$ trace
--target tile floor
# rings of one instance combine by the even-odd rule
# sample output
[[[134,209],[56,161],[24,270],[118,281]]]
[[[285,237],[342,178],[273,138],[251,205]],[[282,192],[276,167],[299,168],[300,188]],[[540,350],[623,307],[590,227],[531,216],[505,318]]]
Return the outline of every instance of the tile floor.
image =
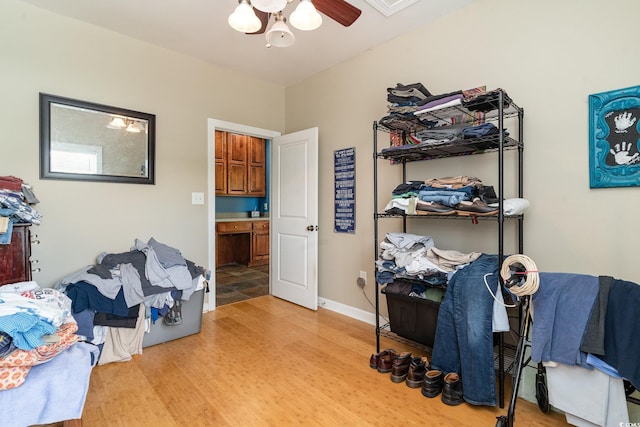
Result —
[[[250,267],[237,264],[232,264],[217,268],[216,273],[216,306],[219,306],[252,298],[269,294],[269,265]]]

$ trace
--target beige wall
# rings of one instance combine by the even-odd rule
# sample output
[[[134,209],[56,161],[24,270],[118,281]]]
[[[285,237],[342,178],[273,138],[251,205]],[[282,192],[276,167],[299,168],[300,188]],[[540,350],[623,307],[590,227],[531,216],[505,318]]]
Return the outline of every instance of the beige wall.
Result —
[[[525,253],[534,259],[541,271],[611,275],[633,281],[640,281],[635,261],[638,244],[634,212],[640,208],[640,188],[589,189],[588,168],[588,94],[637,85],[640,60],[636,41],[640,38],[640,28],[637,24],[640,5],[636,0],[586,1],[579,0],[555,1],[476,0],[468,7],[287,89],[286,98],[286,132],[316,126],[320,128],[320,293],[322,297],[371,312],[372,308],[355,284],[359,270],[366,270],[370,279],[373,274],[372,122],[386,114],[386,88],[401,83],[421,82],[435,94],[484,85],[489,89],[504,88],[525,111],[525,196],[532,202],[525,219]],[[356,146],[357,159],[356,172],[356,234],[333,234],[333,150]],[[496,251],[495,224],[488,227],[456,222],[452,227],[444,221],[420,222],[419,232],[434,236],[436,245],[446,249]],[[482,164],[482,155],[469,158],[440,160],[411,166],[409,178],[416,179],[462,174],[477,175],[488,184],[497,184],[494,169]],[[381,177],[384,198],[400,181],[399,168],[386,168]],[[372,302],[374,295],[371,278],[365,292]]]
[[[126,252],[135,239],[152,237],[180,248],[186,257],[202,265],[207,265],[207,205],[190,205],[191,191],[207,192],[207,117],[273,130],[290,132],[315,126],[320,128],[320,177],[319,296],[370,313],[374,310],[355,284],[360,269],[368,272],[367,297],[373,301],[373,262],[372,123],[386,114],[386,88],[401,83],[423,82],[434,94],[483,85],[504,88],[525,111],[525,195],[532,203],[525,220],[525,253],[536,261],[540,270],[609,275],[640,282],[635,266],[637,239],[635,212],[640,208],[639,188],[588,189],[588,94],[638,85],[640,27],[637,23],[640,5],[636,0],[541,0],[537,1],[477,0],[462,10],[285,89],[63,17],[11,0],[0,3],[0,130],[0,175],[17,175],[33,185],[41,202],[37,207],[44,216],[42,225],[34,228],[42,243],[33,249],[43,271],[34,277],[44,287],[94,260],[99,251]],[[157,114],[157,178],[155,186],[54,181],[38,179],[38,95],[39,91]],[[357,214],[355,235],[333,233],[333,150],[356,146]],[[446,249],[496,251],[495,225],[439,222],[422,224],[414,231],[435,236],[436,245]],[[476,174],[488,184],[496,183],[490,155],[488,165],[481,157],[443,160],[410,166],[410,178],[418,179],[459,174]],[[381,169],[381,194],[386,194],[400,182],[399,167]],[[509,235],[507,249],[513,246],[513,237]],[[387,222],[381,232],[392,229]]]
[[[0,130],[0,175],[15,175],[35,186],[35,192],[41,202],[36,207],[44,217],[41,225],[32,229],[42,243],[32,249],[42,271],[33,276],[42,286],[50,286],[66,275],[94,262],[100,252],[127,252],[136,237],[146,241],[151,237],[181,249],[186,258],[207,267],[207,205],[191,205],[191,192],[207,192],[207,118],[214,118],[282,132],[284,125],[284,87],[251,79],[230,71],[12,0],[4,0],[0,5]],[[47,93],[156,114],[157,123],[156,186],[143,185],[73,182],[39,179],[38,92]],[[239,102],[250,98],[252,102]]]
[[[366,270],[370,279],[365,292],[373,299],[372,123],[386,113],[386,88],[401,83],[423,82],[434,94],[481,85],[504,88],[525,110],[525,194],[532,204],[525,221],[525,250],[543,270],[612,275],[629,280],[640,280],[631,257],[635,253],[633,212],[638,208],[637,188],[589,189],[588,172],[587,94],[637,85],[638,52],[634,42],[640,34],[635,19],[640,8],[635,0],[589,1],[541,1],[477,0],[466,8],[286,89],[265,83],[184,56],[10,0],[0,4],[0,94],[0,125],[3,130],[0,174],[19,176],[34,185],[41,202],[36,208],[44,215],[43,224],[34,229],[43,243],[33,249],[43,271],[34,277],[45,286],[88,263],[101,251],[126,251],[134,238],[147,239],[152,236],[181,248],[189,259],[207,265],[206,206],[190,204],[190,192],[207,190],[207,117],[288,132],[316,126],[320,128],[320,296],[370,312],[372,308],[354,283],[360,270]],[[38,92],[52,93],[157,114],[157,182],[155,186],[54,181],[38,179]],[[333,233],[333,150],[354,146],[357,154],[357,218],[355,235]],[[421,226],[418,231],[434,235],[438,246],[451,249],[492,251],[495,229],[462,224],[463,234],[440,221]],[[495,183],[494,170],[474,159],[430,161],[427,170],[412,165],[411,174],[415,179],[473,172],[489,183]],[[387,168],[382,174],[382,195],[399,183],[399,168]],[[251,103],[239,102],[243,94],[253,94]]]

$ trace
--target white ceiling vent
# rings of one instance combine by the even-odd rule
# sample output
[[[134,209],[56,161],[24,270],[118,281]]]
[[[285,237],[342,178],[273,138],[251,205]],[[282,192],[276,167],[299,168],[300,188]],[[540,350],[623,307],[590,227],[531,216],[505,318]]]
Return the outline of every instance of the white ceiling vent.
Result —
[[[376,9],[385,16],[388,17],[417,2],[419,0],[364,0]]]

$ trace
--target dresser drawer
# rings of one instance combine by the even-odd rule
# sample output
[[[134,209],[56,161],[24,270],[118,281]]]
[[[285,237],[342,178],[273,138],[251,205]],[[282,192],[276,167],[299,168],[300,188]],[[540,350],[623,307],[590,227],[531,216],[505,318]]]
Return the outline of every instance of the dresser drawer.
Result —
[[[263,221],[265,220],[261,221],[256,221],[252,223],[253,225],[253,230],[269,230],[270,225],[269,221]]]
[[[29,228],[30,224],[18,223],[13,225],[13,230],[10,243],[5,245],[0,245],[0,286],[20,282],[31,280],[31,266],[30,262],[31,248],[31,236]]]
[[[239,221],[237,222],[223,222],[217,223],[217,233],[221,233],[248,232],[252,230],[252,223],[248,221]]]

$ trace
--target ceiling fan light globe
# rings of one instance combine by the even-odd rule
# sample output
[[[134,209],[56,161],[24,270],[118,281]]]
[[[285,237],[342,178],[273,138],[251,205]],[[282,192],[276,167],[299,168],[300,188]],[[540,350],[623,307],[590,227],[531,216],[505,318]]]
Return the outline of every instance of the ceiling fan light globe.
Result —
[[[234,30],[245,33],[252,33],[257,31],[261,28],[262,24],[260,20],[256,15],[252,8],[246,0],[242,0],[233,13],[229,16],[228,21],[229,24]]]
[[[267,43],[267,47],[288,47],[292,45],[295,41],[295,37],[288,27],[284,21],[277,20],[265,36]]]
[[[322,16],[319,14],[310,0],[302,0],[300,3],[291,15],[289,21],[294,27],[300,30],[307,31],[315,30],[321,26],[322,22]]]
[[[287,0],[252,0],[251,2],[252,6],[261,11],[269,13],[274,13],[283,10],[287,4]]]

